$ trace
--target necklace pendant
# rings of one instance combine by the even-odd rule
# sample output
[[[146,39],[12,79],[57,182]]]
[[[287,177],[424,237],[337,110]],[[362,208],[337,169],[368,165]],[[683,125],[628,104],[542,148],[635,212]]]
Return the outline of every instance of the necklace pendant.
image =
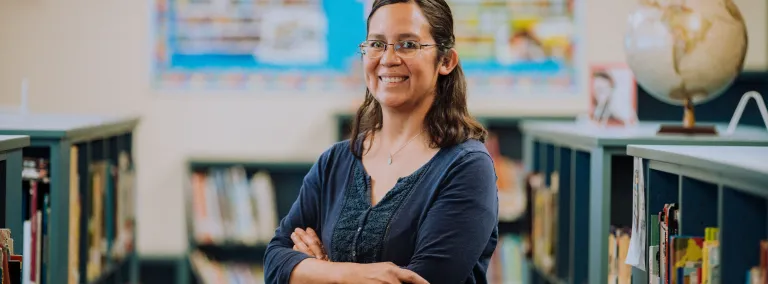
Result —
[[[390,155],[388,159],[388,165],[391,165],[392,163],[392,156]]]

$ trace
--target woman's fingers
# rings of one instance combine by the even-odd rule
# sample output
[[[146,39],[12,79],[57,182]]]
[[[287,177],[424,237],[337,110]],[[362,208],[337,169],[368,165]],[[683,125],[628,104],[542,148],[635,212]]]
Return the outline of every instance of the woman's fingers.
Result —
[[[320,239],[320,238],[312,228],[307,228],[306,232],[314,239],[318,242],[320,248],[324,250],[323,251],[325,254],[324,248]]]
[[[320,238],[315,231],[311,228],[307,228],[306,232],[309,237],[316,243],[318,248],[323,256],[327,256],[327,252],[325,250],[322,242]]]
[[[296,250],[311,256],[315,256],[312,252],[304,242],[300,236],[295,232],[291,234],[291,238],[294,244],[294,250]]]
[[[304,244],[305,244],[315,257],[322,260],[326,259],[324,250],[322,249],[322,245],[319,239],[316,234],[312,234],[299,228],[294,231],[302,240]]]
[[[417,284],[428,284],[430,283],[416,273],[412,271],[398,267],[394,269],[396,277],[402,282],[404,283]]]

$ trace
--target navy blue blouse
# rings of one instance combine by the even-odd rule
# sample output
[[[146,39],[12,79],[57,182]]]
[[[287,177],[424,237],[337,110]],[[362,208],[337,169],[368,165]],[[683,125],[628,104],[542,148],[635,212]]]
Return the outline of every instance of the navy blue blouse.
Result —
[[[293,250],[290,235],[295,228],[312,228],[317,231],[332,261],[365,263],[376,262],[390,262],[418,273],[431,283],[487,283],[486,272],[498,238],[498,204],[495,172],[492,161],[484,145],[475,139],[449,148],[443,148],[426,164],[412,174],[399,179],[396,186],[375,206],[370,205],[369,178],[360,161],[351,154],[348,140],[337,143],[323,153],[306,176],[298,197],[287,216],[281,220],[275,235],[267,247],[264,263],[266,283],[288,283],[294,266],[310,256]]]
[[[362,163],[358,160],[355,164],[353,172],[353,179],[344,195],[343,206],[332,236],[331,248],[333,249],[329,254],[330,259],[335,262],[345,262],[368,263],[381,262],[381,253],[384,243],[384,238],[387,234],[386,230],[392,217],[410,194],[424,171],[431,164],[431,160],[412,174],[398,179],[394,187],[386,193],[384,197],[375,205],[371,206],[371,196],[370,177],[366,172]]]

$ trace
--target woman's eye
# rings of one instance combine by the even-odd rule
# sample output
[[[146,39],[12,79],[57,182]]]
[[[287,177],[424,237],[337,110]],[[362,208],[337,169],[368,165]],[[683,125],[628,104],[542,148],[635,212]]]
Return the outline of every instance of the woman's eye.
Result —
[[[402,42],[401,45],[402,48],[410,49],[414,49],[418,47],[418,46],[419,45],[412,41],[404,41],[406,42]]]
[[[370,45],[371,47],[376,48],[384,48],[384,44],[382,42],[378,42],[378,41],[376,42],[371,42]]]

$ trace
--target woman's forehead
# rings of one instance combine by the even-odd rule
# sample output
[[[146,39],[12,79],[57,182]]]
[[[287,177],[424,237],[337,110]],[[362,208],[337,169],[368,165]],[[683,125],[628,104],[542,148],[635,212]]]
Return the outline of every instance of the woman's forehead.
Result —
[[[429,36],[430,25],[417,5],[412,3],[399,3],[384,6],[378,9],[371,18],[369,23],[368,36],[369,39],[392,39],[396,40],[417,39],[423,39]]]

